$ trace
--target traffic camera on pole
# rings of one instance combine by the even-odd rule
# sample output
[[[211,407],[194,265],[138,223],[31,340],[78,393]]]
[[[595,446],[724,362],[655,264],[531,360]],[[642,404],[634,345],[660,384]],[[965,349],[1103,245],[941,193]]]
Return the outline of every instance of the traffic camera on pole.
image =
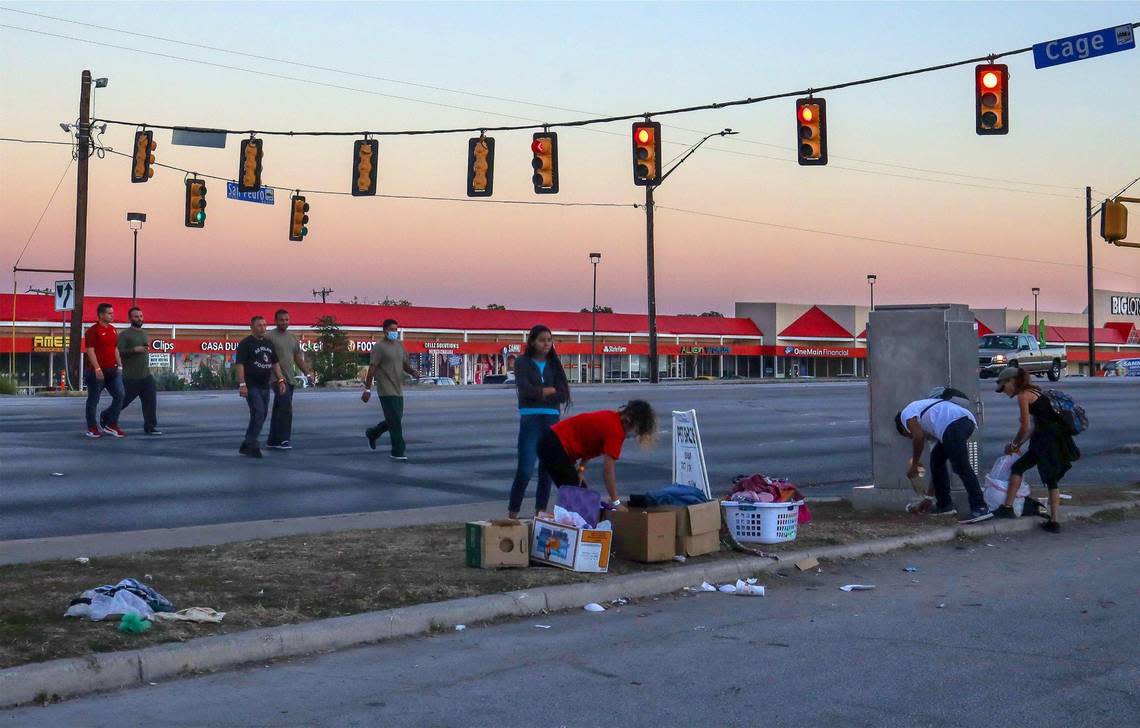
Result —
[[[632,127],[633,177],[634,184],[640,186],[655,186],[660,183],[661,175],[659,166],[661,154],[661,125],[657,122],[635,122]]]
[[[488,197],[492,195],[493,185],[494,159],[495,139],[483,136],[469,139],[467,175],[467,196],[472,197]]]
[[[826,100],[822,98],[809,97],[796,99],[797,137],[797,158],[800,165],[810,166],[827,164]]]
[[[304,196],[298,194],[291,196],[290,205],[290,219],[289,240],[293,242],[302,242],[304,238],[308,233],[307,224],[309,220],[308,212],[310,208],[306,201]]]
[[[558,192],[557,133],[543,132],[534,134],[531,147],[533,155],[532,166],[535,171],[532,180],[535,193],[540,194],[554,194]]]
[[[205,221],[206,194],[207,190],[204,179],[190,178],[185,181],[186,193],[185,216],[185,226],[193,228],[203,228]]]
[[[356,140],[354,147],[353,177],[352,196],[368,196],[375,195],[377,190],[377,174],[378,140],[370,139]]]
[[[262,161],[263,152],[261,139],[252,138],[241,142],[238,179],[239,190],[243,192],[253,192],[261,189]]]
[[[985,64],[976,66],[975,73],[976,116],[976,134],[983,135],[1007,134],[1009,121],[1008,100],[1008,66],[1003,64]]]
[[[155,159],[153,152],[157,146],[153,139],[153,132],[144,130],[136,132],[134,144],[132,172],[131,177],[132,183],[142,183],[148,181],[154,174],[153,166]]]

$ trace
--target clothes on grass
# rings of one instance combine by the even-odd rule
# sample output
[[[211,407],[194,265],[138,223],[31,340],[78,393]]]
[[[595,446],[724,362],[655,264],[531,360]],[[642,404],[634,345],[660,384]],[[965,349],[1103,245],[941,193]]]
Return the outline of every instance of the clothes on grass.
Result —
[[[133,612],[142,617],[148,617],[157,612],[174,612],[174,605],[154,589],[132,578],[126,578],[114,585],[103,585],[85,591],[78,597],[72,600],[64,616],[85,618],[98,622],[109,616],[119,615]]]

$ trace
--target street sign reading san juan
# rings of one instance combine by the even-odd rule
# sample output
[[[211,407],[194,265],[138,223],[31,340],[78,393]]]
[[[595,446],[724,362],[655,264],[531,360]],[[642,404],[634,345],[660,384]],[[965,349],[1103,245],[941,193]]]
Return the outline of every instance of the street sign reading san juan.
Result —
[[[1082,60],[1089,58],[1135,48],[1135,38],[1131,25],[1122,25],[1037,44],[1033,46],[1035,68],[1039,69]]]
[[[240,192],[236,182],[227,182],[227,198],[258,203],[263,204],[274,205],[274,189],[270,187],[262,187],[255,191],[249,192]]]

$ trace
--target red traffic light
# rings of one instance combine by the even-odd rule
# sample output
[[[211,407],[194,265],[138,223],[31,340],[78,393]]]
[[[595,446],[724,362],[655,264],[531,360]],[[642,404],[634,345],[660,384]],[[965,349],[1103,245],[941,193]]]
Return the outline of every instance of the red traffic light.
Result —
[[[813,108],[809,106],[801,106],[799,110],[800,120],[804,123],[809,123],[813,121],[815,116]]]
[[[641,144],[648,144],[652,139],[652,133],[650,129],[645,127],[642,127],[637,130],[637,142]]]
[[[997,74],[992,71],[987,71],[982,76],[982,85],[988,89],[993,89],[998,85],[999,79]]]
[[[542,138],[537,138],[533,140],[531,147],[533,154],[541,154],[545,151],[545,147],[544,142]]]

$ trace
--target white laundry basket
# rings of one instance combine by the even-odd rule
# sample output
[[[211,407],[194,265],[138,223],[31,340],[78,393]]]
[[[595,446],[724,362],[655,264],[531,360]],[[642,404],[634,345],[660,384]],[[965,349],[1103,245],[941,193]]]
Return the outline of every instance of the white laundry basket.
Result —
[[[770,544],[794,541],[797,535],[798,515],[802,501],[766,503],[756,503],[729,501],[722,501],[726,522],[730,532],[737,541]]]

